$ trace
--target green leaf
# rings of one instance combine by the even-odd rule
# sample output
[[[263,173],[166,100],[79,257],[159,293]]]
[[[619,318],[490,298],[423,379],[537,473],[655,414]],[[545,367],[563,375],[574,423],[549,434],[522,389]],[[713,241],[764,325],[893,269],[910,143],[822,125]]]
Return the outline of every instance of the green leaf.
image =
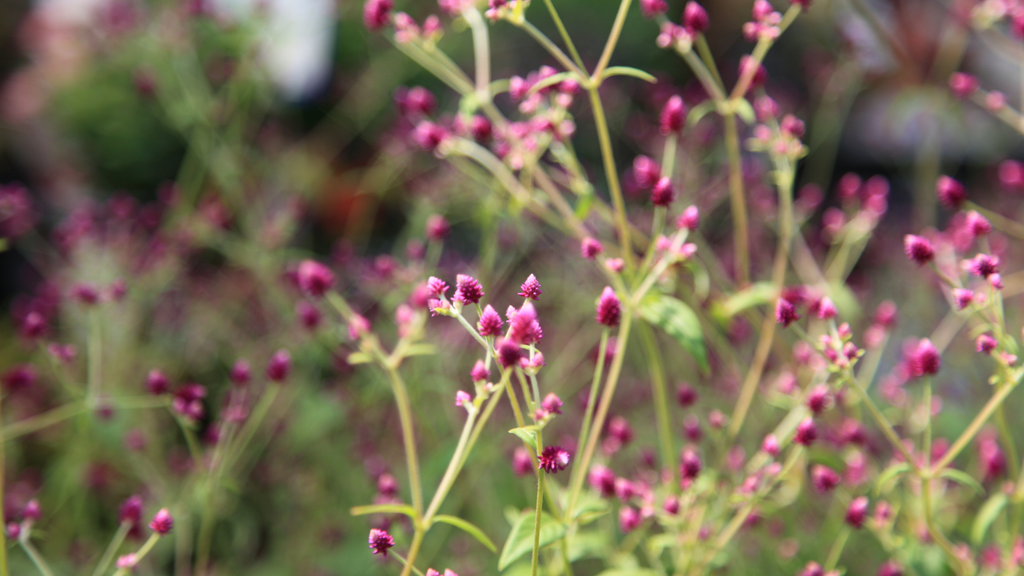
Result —
[[[959,484],[972,488],[979,494],[984,494],[985,490],[977,480],[961,470],[951,468],[947,468],[940,473],[940,477],[949,479]]]
[[[643,568],[639,568],[635,569],[612,569],[601,572],[598,576],[658,576],[657,572],[651,569]]]
[[[776,296],[776,291],[773,284],[769,282],[759,282],[753,284],[745,289],[735,293],[722,302],[716,304],[713,309],[713,313],[718,320],[723,323],[744,310],[771,302]]]
[[[594,196],[592,192],[579,195],[574,212],[577,218],[584,221],[589,216],[592,206]]]
[[[909,464],[905,462],[901,462],[892,465],[883,470],[876,480],[876,494],[881,493],[883,486],[910,470]]]
[[[559,83],[568,78],[575,78],[578,82],[582,83],[579,77],[575,74],[571,72],[562,72],[545,78],[537,82],[529,88],[527,95],[531,95],[547,87]]]
[[[415,516],[415,511],[410,505],[390,504],[358,506],[350,509],[351,516],[359,516],[371,514],[402,514],[412,518]]]
[[[461,529],[475,538],[494,553],[497,553],[496,545],[485,535],[481,529],[465,520],[454,516],[446,515],[436,515],[433,521],[446,523]]]
[[[602,80],[612,76],[621,75],[636,77],[650,83],[656,83],[657,79],[650,74],[641,70],[635,68],[622,66],[613,66],[605,69],[601,76]]]
[[[1006,494],[1002,492],[997,492],[990,497],[981,508],[978,513],[973,524],[971,534],[972,542],[976,545],[982,542],[987,531],[990,526],[1000,514],[1003,509],[1006,505],[1008,500]]]
[[[654,294],[644,298],[639,307],[640,314],[647,322],[662,329],[694,357],[703,372],[707,373],[709,368],[705,341],[698,318],[691,308],[681,301],[670,296]]]
[[[433,355],[437,353],[437,346],[430,344],[421,343],[419,344],[415,344],[408,346],[405,350],[404,355],[408,357],[420,355]]]
[[[516,435],[531,447],[536,445],[537,439],[537,426],[535,425],[527,426],[513,429],[508,432]]]
[[[603,558],[609,549],[610,543],[608,533],[599,531],[587,531],[585,532],[578,532],[571,538],[569,546],[569,558],[570,562],[574,562],[583,558]]]
[[[695,126],[704,116],[711,112],[716,110],[716,104],[714,100],[710,98],[693,108],[687,116],[686,124],[690,127]]]
[[[371,362],[372,358],[369,354],[361,352],[354,352],[347,357],[347,362],[352,365],[363,364]]]
[[[498,567],[499,571],[503,570],[512,563],[533,549],[534,535],[534,525],[535,515],[531,513],[521,515],[513,526],[499,558]],[[541,512],[540,546],[544,547],[556,541],[564,536],[566,530],[565,526],[560,523],[548,514]]]
[[[744,98],[737,101],[735,110],[738,116],[748,125],[752,125],[756,122],[756,117],[753,109],[749,101]]]

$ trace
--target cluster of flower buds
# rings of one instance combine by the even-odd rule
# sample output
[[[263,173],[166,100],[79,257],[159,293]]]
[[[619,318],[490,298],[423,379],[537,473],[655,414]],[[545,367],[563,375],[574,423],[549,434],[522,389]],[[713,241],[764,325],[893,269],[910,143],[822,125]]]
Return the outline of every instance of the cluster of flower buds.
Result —
[[[700,4],[690,0],[684,8],[681,25],[666,21],[661,25],[661,30],[656,42],[659,47],[668,49],[669,48],[685,52],[691,50],[693,42],[708,29],[710,22],[707,12]]]
[[[803,122],[791,114],[787,114],[779,121],[777,129],[773,123],[762,123],[755,126],[752,138],[747,142],[748,148],[754,151],[761,151],[781,157],[787,158],[791,161],[797,160],[807,154],[808,150],[801,140],[805,132],[805,126]],[[757,73],[753,78],[757,79]]]
[[[755,0],[752,13],[753,20],[743,25],[743,33],[747,41],[754,42],[762,39],[771,40],[777,39],[781,32],[779,26],[782,19],[782,15],[776,11],[768,0]]]

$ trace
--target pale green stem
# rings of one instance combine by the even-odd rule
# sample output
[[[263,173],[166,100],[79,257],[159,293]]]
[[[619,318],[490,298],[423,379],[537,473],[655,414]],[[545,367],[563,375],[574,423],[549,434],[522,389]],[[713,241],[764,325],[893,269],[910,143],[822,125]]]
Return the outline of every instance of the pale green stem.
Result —
[[[405,569],[403,573],[410,570],[419,576],[424,576],[422,572],[413,565],[404,557],[396,552],[392,551],[391,554],[395,556],[403,565]],[[414,534],[414,538],[421,533],[417,531],[415,535]]]
[[[745,69],[741,71],[741,76],[730,95],[730,100],[735,101],[744,98],[754,77],[769,49],[775,40],[767,38],[762,38],[758,42],[748,61],[749,63]],[[784,32],[800,13],[802,9],[799,4],[791,4],[779,25],[779,35]]]
[[[631,4],[631,0],[621,0],[619,8],[612,28],[596,68],[591,76],[591,84],[595,86],[600,85],[603,73],[608,64],[619,39],[629,8]]]
[[[429,526],[431,520],[442,504],[458,475],[465,460],[464,456],[471,447],[469,442],[477,416],[477,409],[469,414],[464,426],[454,454],[433,498],[426,511],[423,518],[424,525]]]
[[[666,388],[664,370],[655,337],[649,325],[641,324],[639,332],[647,356],[650,373],[653,399],[655,406],[655,414],[662,460],[662,469],[668,468],[676,475],[675,455]]]
[[[737,281],[741,289],[749,285],[749,238],[747,214],[742,175],[742,165],[736,117],[735,113],[727,113],[723,116],[725,140],[729,169],[729,184],[731,211],[733,219],[735,260]]]
[[[270,409],[279,391],[280,387],[276,385],[270,385],[264,392],[251,414],[241,429],[232,447],[224,458],[224,468],[230,468],[240,457]]]
[[[471,6],[463,12],[463,16],[469,24],[472,32],[474,47],[476,90],[477,98],[482,102],[491,101],[490,86],[490,56],[488,28],[477,8]]]
[[[521,23],[515,24],[525,31],[557,60],[565,69],[578,75],[582,81],[587,82],[588,76],[581,66],[577,66],[562,50],[541,31],[528,21],[524,20]]]
[[[605,327],[602,331],[598,352],[597,360],[580,431],[577,442],[577,446],[584,445],[588,436],[593,415],[596,408],[597,395],[604,366],[610,329]],[[582,479],[586,473],[579,464],[574,464],[570,478],[571,494],[569,500],[569,511],[574,508],[582,483]]]
[[[724,84],[718,70],[716,65],[705,35],[702,33],[697,35],[696,46],[697,50],[708,69],[714,77],[717,85],[720,89],[724,91]]]
[[[107,569],[132,526],[130,522],[122,522],[118,528],[96,567],[91,576],[101,576]]]
[[[413,428],[412,413],[406,385],[395,367],[386,365],[386,370],[390,379],[398,408],[403,437],[403,442],[406,454],[413,505],[418,517],[422,518],[423,510],[423,500],[420,480],[420,476]],[[415,562],[415,555],[410,551],[409,562]]]
[[[915,473],[920,474],[921,470],[913,456],[907,449],[900,438],[884,415],[870,397],[868,393],[856,378],[851,374],[849,374],[848,380],[854,387],[871,414],[889,441],[902,455],[907,463],[914,469]]]
[[[540,535],[542,520],[542,512],[545,472],[538,465],[537,470],[537,490],[535,506],[535,516],[534,537],[531,566],[532,572],[532,576],[537,576],[539,565]],[[542,441],[542,433],[540,429],[537,432],[537,441],[536,450],[539,455],[543,448]]]
[[[43,576],[54,576],[54,573],[45,560],[32,544],[29,540],[28,536],[29,530],[25,530],[24,534],[19,538],[18,542],[36,567]]]
[[[939,461],[931,467],[930,475],[933,476],[939,473],[950,464],[955,457],[963,450],[1017,385],[1019,380],[1003,384],[990,399],[966,429],[947,451]]]
[[[97,400],[100,388],[102,353],[102,333],[101,318],[96,310],[90,310],[88,314],[89,324],[89,340],[87,344],[87,353],[88,357],[87,378],[88,402],[95,403]]]
[[[698,79],[705,90],[715,102],[720,104],[725,102],[727,98],[723,88],[719,86],[715,78],[717,74],[713,75],[704,64],[699,57],[690,50],[682,50],[676,46],[676,51],[687,63]]]
[[[826,562],[823,569],[828,572],[836,568],[842,552],[851,533],[850,527],[844,524],[840,531],[829,552]]]
[[[623,260],[628,268],[632,268],[634,264],[634,257],[630,237],[630,231],[617,170],[611,145],[611,141],[603,106],[597,88],[591,88],[589,92],[605,170],[615,214],[616,223]],[[627,5],[630,0],[623,0],[623,5]]]
[[[925,520],[928,531],[932,538],[943,550],[949,558],[950,562],[956,573],[963,576],[967,574],[966,569],[957,555],[953,545],[939,529],[934,520],[932,496],[932,478],[922,478],[922,505],[924,509]]]
[[[161,537],[159,533],[153,533],[150,537],[139,550],[135,553],[136,563],[140,562],[150,551]],[[115,572],[114,576],[126,576],[133,570],[130,568],[120,568]]]
[[[4,441],[10,440],[29,433],[48,427],[86,411],[87,407],[81,402],[72,402],[49,411],[6,426],[0,429],[0,435]]]
[[[544,0],[546,6],[562,38],[569,50],[575,63],[578,67],[580,71],[585,71],[586,67],[579,54],[560,17],[551,0]],[[580,76],[585,78],[585,73]]]

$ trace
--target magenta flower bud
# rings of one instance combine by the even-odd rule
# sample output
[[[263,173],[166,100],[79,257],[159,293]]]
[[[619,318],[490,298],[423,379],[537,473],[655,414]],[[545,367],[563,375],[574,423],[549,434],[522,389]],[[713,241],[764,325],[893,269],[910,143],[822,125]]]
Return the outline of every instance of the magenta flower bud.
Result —
[[[967,213],[965,221],[965,228],[976,238],[984,236],[988,234],[992,231],[992,226],[988,219],[987,219],[976,211],[971,211]]]
[[[41,516],[41,507],[37,499],[31,499],[24,507],[21,512],[21,517],[26,520],[37,521]]]
[[[783,134],[799,139],[805,134],[805,123],[791,114],[787,114],[782,120],[780,124],[780,129]]]
[[[615,416],[608,422],[608,434],[624,445],[632,441],[634,437],[634,432],[631,426],[627,420],[620,416]]]
[[[819,415],[823,412],[831,407],[833,400],[829,386],[825,384],[819,384],[812,389],[808,394],[806,401],[807,407],[811,410],[814,415]]]
[[[762,442],[761,449],[770,456],[775,457],[780,453],[780,446],[777,437],[773,434],[768,434]]]
[[[675,193],[671,181],[667,176],[659,179],[652,189],[651,196],[651,201],[655,206],[668,207],[674,199]]]
[[[281,349],[274,353],[268,363],[266,370],[266,375],[271,381],[280,383],[288,377],[291,367],[291,358],[290,354],[287,350]]]
[[[118,557],[115,564],[116,568],[126,570],[133,570],[139,560],[135,553],[130,553]]]
[[[470,121],[469,132],[474,139],[479,142],[485,142],[491,139],[493,132],[492,124],[490,122],[487,118],[481,115],[474,115]]]
[[[703,33],[709,26],[709,18],[705,9],[698,3],[691,1],[685,5],[682,17],[682,23],[689,33]]]
[[[923,265],[934,259],[935,254],[935,250],[931,243],[923,237],[909,234],[904,237],[904,249],[907,256],[919,265]]]
[[[895,325],[897,310],[895,303],[889,300],[887,300],[880,303],[874,314],[873,319],[874,323],[881,326],[886,329],[890,329]]]
[[[614,493],[619,500],[624,503],[637,494],[637,490],[632,482],[626,478],[620,477],[615,479],[614,488]]]
[[[445,295],[449,288],[446,282],[438,278],[432,276],[428,279],[427,288],[431,294],[440,298]]]
[[[464,304],[478,304],[485,294],[482,287],[476,279],[470,276],[459,274],[456,280],[456,290],[452,299],[461,302]]]
[[[92,283],[75,283],[71,288],[70,293],[70,298],[81,304],[86,305],[94,305],[98,303],[100,299],[100,295],[98,290]]]
[[[781,324],[784,328],[789,326],[792,323],[800,319],[800,315],[798,313],[795,305],[785,298],[779,298],[777,302],[775,312],[777,323]]]
[[[643,16],[648,20],[652,20],[658,16],[666,13],[668,9],[668,3],[664,0],[640,0],[640,8]]]
[[[546,473],[553,474],[563,470],[568,466],[570,459],[570,454],[565,450],[559,446],[547,446],[542,452],[538,458],[539,465]]]
[[[308,330],[315,330],[320,324],[322,320],[322,314],[318,308],[312,304],[306,301],[299,301],[296,305],[296,314],[301,325]]]
[[[518,344],[509,339],[502,339],[497,348],[497,359],[503,367],[508,368],[516,366],[522,356],[522,352]]]
[[[152,395],[161,395],[167,392],[169,388],[169,383],[168,379],[164,373],[157,369],[153,369],[148,373],[145,384],[148,392]]]
[[[822,566],[816,562],[810,561],[804,568],[801,572],[799,576],[824,576],[824,570]]]
[[[820,302],[818,306],[818,310],[817,314],[820,319],[827,320],[834,319],[838,313],[838,309],[832,300],[825,296]]]
[[[702,470],[702,461],[693,449],[686,449],[681,452],[679,469],[681,478],[691,480],[696,478]]]
[[[594,238],[586,237],[581,242],[581,254],[585,259],[592,260],[599,254],[603,253],[604,249],[601,243]]]
[[[21,364],[12,368],[5,373],[2,378],[2,385],[9,391],[13,391],[24,390],[33,387],[38,379],[38,375],[35,368],[30,364]]]
[[[698,229],[700,219],[699,216],[699,209],[695,206],[689,206],[682,213],[677,220],[677,225],[680,229],[684,228],[690,231]]]
[[[390,497],[395,497],[398,493],[399,485],[397,479],[389,473],[382,473],[377,480],[377,489],[379,494]]]
[[[854,499],[850,504],[846,512],[845,519],[846,523],[857,529],[861,528],[867,516],[869,504],[869,499],[865,496],[861,496]]]
[[[168,509],[166,508],[161,508],[154,516],[149,524],[149,528],[161,536],[167,535],[173,529],[173,519]]]
[[[998,168],[998,175],[1001,185],[1010,191],[1021,192],[1024,188],[1024,163],[1013,160],[1006,160],[1001,162]]]
[[[424,120],[419,123],[416,127],[413,134],[416,141],[424,150],[432,152],[436,150],[444,140],[448,138],[448,132],[441,126],[432,122]]]
[[[472,399],[470,395],[464,391],[460,390],[456,392],[455,407],[459,407],[472,404]]]
[[[119,523],[124,524],[134,524],[140,521],[142,516],[143,502],[141,496],[137,495],[133,495],[123,501],[119,507],[118,516]]]
[[[805,446],[810,446],[817,438],[818,431],[814,420],[810,418],[806,418],[798,424],[793,440],[796,443]]]
[[[521,292],[517,294],[522,297],[531,299],[535,301],[539,300],[539,297],[542,293],[541,286],[535,275],[530,274],[526,281],[521,286]]]
[[[938,178],[936,182],[936,194],[941,204],[945,207],[952,210],[959,210],[962,205],[967,199],[967,195],[965,187],[961,182],[950,177],[943,175]]]
[[[677,389],[677,400],[681,406],[685,408],[691,406],[697,402],[698,398],[698,393],[689,383],[681,383]]]
[[[485,337],[490,336],[495,336],[500,334],[503,322],[499,314],[495,311],[491,305],[487,305],[484,309],[477,324],[477,327],[481,335]]]
[[[373,552],[374,555],[381,554],[387,557],[387,551],[394,546],[394,538],[384,530],[374,528],[370,530],[368,539],[369,547]]]
[[[526,302],[516,313],[510,320],[510,328],[508,334],[508,338],[521,345],[529,345],[538,342],[543,336],[543,331],[537,319],[537,315],[534,307],[531,302]]]
[[[487,380],[490,375],[490,371],[486,367],[482,360],[477,360],[470,373],[471,377],[474,382],[482,382]]]
[[[249,362],[244,359],[238,359],[230,369],[229,376],[230,381],[237,386],[244,386],[249,383],[251,376],[251,370]]]
[[[757,67],[753,74],[750,84],[750,88],[752,89],[762,85],[767,81],[768,74],[763,64],[757,64]],[[755,62],[750,55],[741,56],[739,70],[742,76]]]
[[[800,6],[804,11],[808,10],[811,4],[812,0],[790,0],[790,5]]]
[[[7,524],[6,529],[6,533],[8,537],[12,540],[17,540],[20,538],[21,530],[21,524],[12,521]]]
[[[974,76],[960,72],[956,72],[951,75],[949,81],[949,87],[952,94],[958,99],[963,100],[969,97],[979,90],[980,86],[979,82]]]
[[[616,478],[614,473],[606,467],[601,465],[594,465],[588,475],[588,482],[591,487],[599,492],[604,497],[609,497],[615,494],[615,488]]]
[[[938,350],[930,340],[925,338],[918,343],[911,356],[910,363],[912,374],[917,377],[936,374],[939,370],[941,366],[941,358]]]
[[[818,464],[812,467],[811,472],[811,480],[817,491],[823,493],[830,491],[839,485],[841,481],[840,475],[827,466]]]
[[[984,278],[988,278],[992,275],[998,272],[998,267],[1000,262],[998,257],[992,256],[985,254],[978,254],[967,262],[967,269],[974,275]]]
[[[516,475],[520,477],[533,473],[533,463],[529,452],[521,446],[516,448],[513,454],[512,463],[513,470]]]
[[[390,20],[390,14],[394,6],[393,0],[368,0],[364,5],[363,14],[363,22],[367,29],[373,32],[377,31],[384,27]]]
[[[449,223],[442,215],[434,214],[427,218],[425,226],[425,235],[430,240],[440,242],[445,240],[450,233],[451,228]]]
[[[23,337],[32,340],[39,338],[45,335],[48,327],[46,318],[37,311],[32,311],[25,315],[20,324],[20,332]]]
[[[544,399],[541,404],[542,409],[549,414],[562,414],[561,409],[563,402],[555,393],[549,393]]]
[[[660,117],[660,128],[662,135],[668,136],[669,134],[680,132],[683,128],[686,120],[687,110],[682,98],[678,95],[673,95],[666,103],[661,112]]]
[[[981,353],[990,354],[998,345],[997,341],[989,334],[980,334],[976,340],[976,350]]]
[[[304,260],[298,265],[297,276],[298,284],[302,291],[308,295],[315,297],[319,297],[332,288],[335,282],[335,276],[327,267],[320,263],[312,260]]]
[[[879,567],[877,574],[877,576],[904,576],[904,571],[901,565],[894,560],[888,560]]]
[[[618,326],[621,318],[621,302],[612,287],[606,286],[598,300],[596,307],[596,319],[598,323],[610,327]]]
[[[973,302],[974,296],[974,292],[967,289],[953,289],[953,296],[959,310],[962,310],[968,307]]]
[[[619,518],[619,528],[624,533],[629,533],[638,527],[642,523],[642,518],[637,510],[629,506],[624,506],[620,509]]]
[[[633,164],[633,174],[636,185],[641,189],[646,189],[650,188],[656,184],[660,178],[661,174],[661,167],[656,161],[644,155],[640,155],[635,158]]]
[[[671,515],[675,515],[679,513],[680,509],[680,504],[678,498],[670,495],[665,500],[663,506],[663,510],[667,513]]]

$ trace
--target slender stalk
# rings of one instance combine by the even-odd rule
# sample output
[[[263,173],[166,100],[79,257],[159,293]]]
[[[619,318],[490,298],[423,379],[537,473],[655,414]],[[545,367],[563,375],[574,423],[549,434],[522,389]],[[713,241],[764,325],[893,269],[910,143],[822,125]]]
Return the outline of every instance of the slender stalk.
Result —
[[[154,533],[135,554],[136,564],[140,561],[149,553],[161,536],[158,533]],[[120,568],[115,572],[114,576],[126,576],[131,572],[132,568]]]
[[[747,65],[741,72],[741,76],[730,95],[730,100],[735,101],[744,98],[765,56],[775,40],[768,38],[761,38],[752,53]],[[802,9],[799,4],[791,4],[779,25],[779,35],[784,32],[800,13]]]
[[[588,77],[582,66],[578,66],[549,38],[541,31],[528,21],[524,20],[519,23],[514,23],[525,31],[557,60],[568,71],[576,73],[584,82]]]
[[[605,362],[609,332],[607,327],[602,330],[595,370],[590,389],[581,428],[577,441],[578,446],[584,445],[588,436],[597,398],[597,394]],[[574,464],[570,479],[571,492],[568,509],[571,511],[574,507],[580,490],[582,486],[582,479],[587,472],[580,465]]]
[[[92,403],[96,402],[100,388],[102,353],[102,333],[101,318],[95,309],[88,311],[89,329],[89,339],[87,345],[87,379],[88,401]]]
[[[932,484],[934,480],[931,478],[922,478],[922,501],[927,529],[932,538],[943,550],[949,558],[953,568],[956,573],[962,575],[967,573],[966,569],[957,555],[953,545],[939,529],[934,520],[932,497]]]
[[[842,552],[851,533],[850,527],[844,524],[841,529],[829,552],[823,569],[828,572],[836,568]]]
[[[631,2],[631,0],[621,0],[619,8],[612,28],[598,63],[591,77],[591,83],[596,86],[600,84],[602,75],[607,66],[619,39]]]
[[[131,524],[127,522],[122,521],[92,574],[92,576],[101,576],[107,569],[131,528]]]
[[[416,558],[419,552],[425,533],[424,529],[419,526],[417,520],[417,525],[414,532],[413,539],[407,557],[399,559],[405,564],[400,576],[409,576],[410,572],[415,571],[419,576],[423,576],[421,572],[415,569],[414,564]]]
[[[697,35],[696,47],[698,52],[708,69],[714,77],[716,83],[720,89],[724,90],[724,84],[720,75],[705,35],[702,33]]]
[[[532,576],[537,576],[539,564],[540,533],[541,529],[542,511],[545,476],[544,470],[537,466],[537,490],[535,506],[535,515],[534,540],[531,566],[532,572]],[[541,430],[537,431],[537,444],[536,449],[539,455],[543,447]]]
[[[50,426],[77,415],[88,409],[83,402],[72,402],[49,411],[8,425],[0,429],[0,435],[4,442],[39,430]]]
[[[552,0],[544,0],[546,6],[562,38],[572,55],[574,61],[581,71],[585,71],[586,67],[581,58],[559,15],[553,4]]]
[[[931,467],[931,475],[934,476],[948,466],[952,461],[968,444],[1006,398],[1015,388],[1019,381],[1004,384],[990,399],[970,424],[939,461]]]
[[[386,370],[391,381],[393,392],[396,398],[402,430],[404,448],[405,448],[413,506],[420,518],[423,514],[423,500],[413,426],[411,406],[406,385],[395,367],[387,365]],[[415,561],[415,556],[410,550],[409,561]]]
[[[720,104],[724,103],[727,99],[724,88],[720,86],[716,80],[717,72],[712,74],[698,56],[693,53],[692,50],[682,50],[677,47],[676,51],[688,64],[706,91],[716,103]]]
[[[406,569],[410,570],[418,576],[424,576],[422,572],[414,566],[404,557],[397,553],[393,551],[391,552],[406,568]]]
[[[723,115],[725,141],[729,168],[729,184],[731,211],[733,219],[735,259],[736,273],[740,290],[749,284],[749,247],[748,222],[742,175],[742,169],[736,116],[733,112]]]
[[[230,468],[239,459],[258,428],[266,416],[280,389],[278,385],[271,385],[266,389],[236,438],[234,444],[224,459],[224,468]]]
[[[43,576],[54,576],[54,573],[45,560],[32,544],[29,540],[27,534],[18,539],[20,545],[36,567]]]
[[[661,451],[662,469],[669,468],[676,475],[675,454],[668,404],[664,371],[656,340],[650,326],[641,323],[639,333],[647,357],[651,380],[652,392],[655,408],[655,415],[659,438],[659,446]]]
[[[475,409],[467,418],[455,451],[447,469],[423,518],[423,523],[428,527],[433,516],[439,509],[459,473],[464,462],[464,455],[471,446],[469,442],[478,413]]]
[[[915,473],[920,474],[921,471],[919,466],[914,458],[903,444],[899,436],[860,383],[852,374],[848,374],[848,382],[852,383],[864,403],[873,417],[881,428],[884,434],[890,442],[901,454],[909,465],[914,469]]]
[[[477,98],[482,102],[491,100],[490,87],[490,52],[488,28],[477,8],[471,6],[463,12],[463,16],[469,24],[471,29],[474,47],[476,91]]]
[[[625,207],[613,153],[611,146],[611,142],[602,102],[596,88],[591,88],[589,92],[599,139],[605,171],[610,193],[614,208],[616,223],[622,256],[628,268],[634,267],[634,258],[630,238],[630,231],[626,215]],[[622,5],[627,5],[630,0],[624,0]]]

